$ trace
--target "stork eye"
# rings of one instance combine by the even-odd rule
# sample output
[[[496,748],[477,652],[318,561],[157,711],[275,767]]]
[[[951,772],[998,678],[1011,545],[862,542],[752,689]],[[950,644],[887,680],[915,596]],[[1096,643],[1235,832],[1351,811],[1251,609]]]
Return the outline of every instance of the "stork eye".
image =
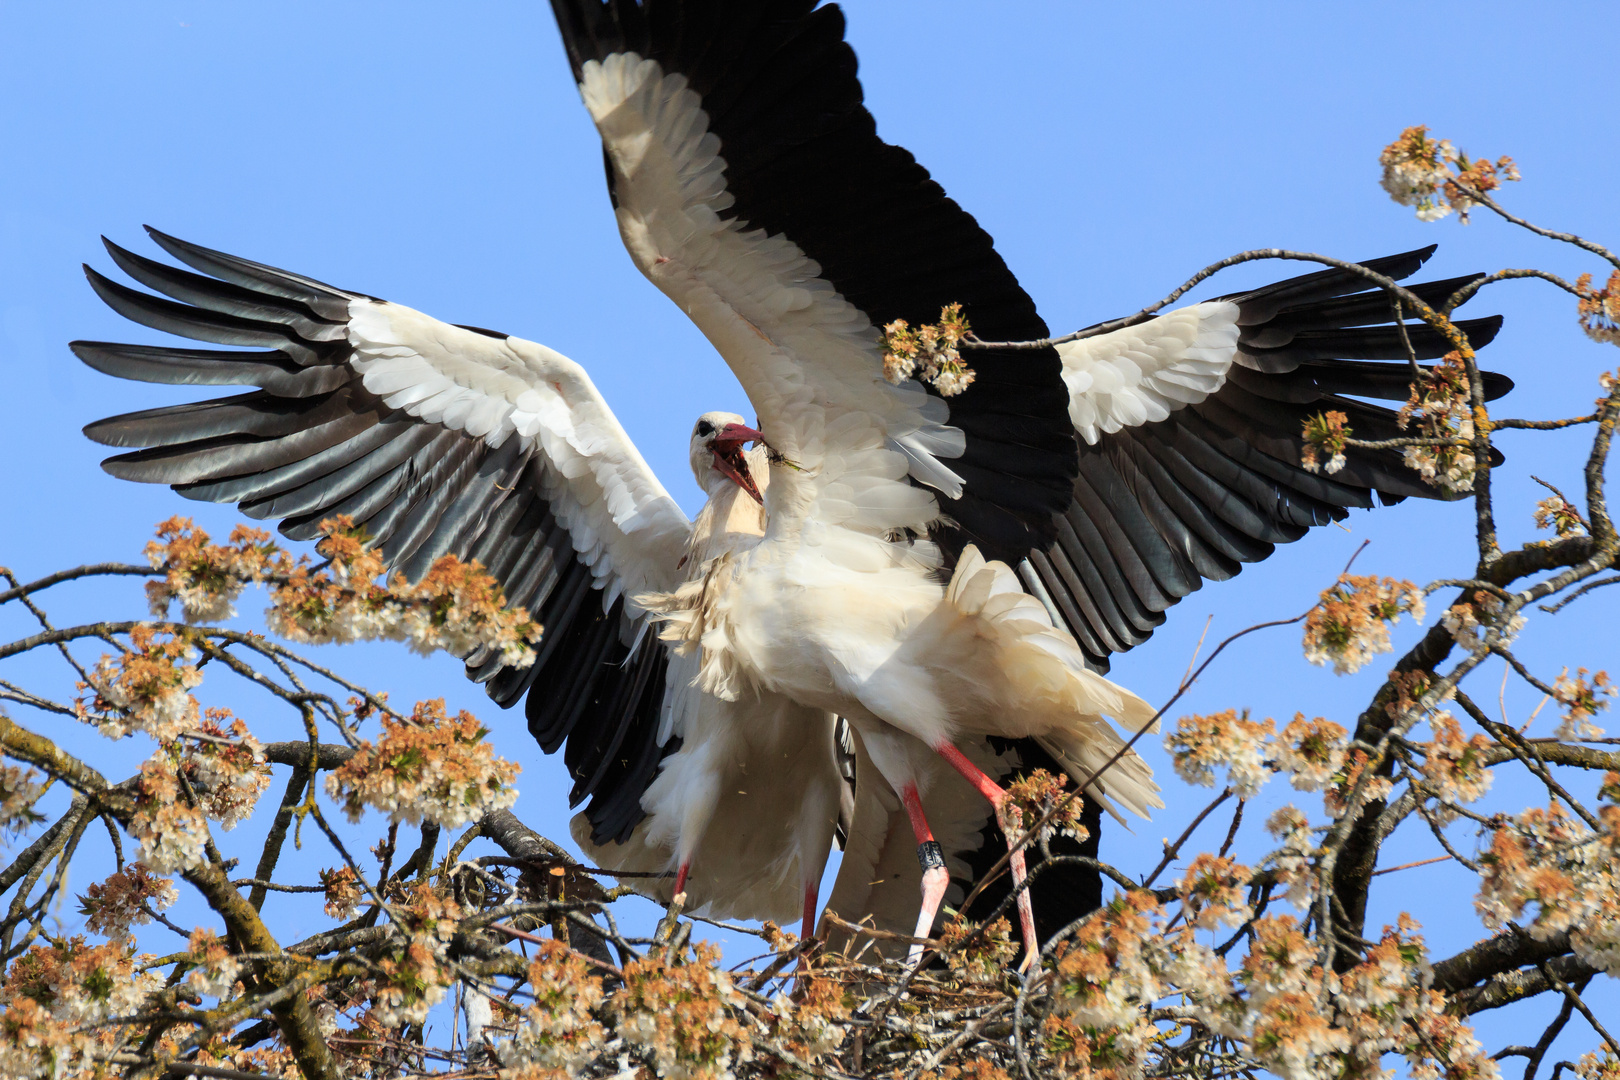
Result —
[[[716,429],[711,423],[706,420],[700,420],[696,426],[696,434],[700,437],[707,437],[714,433]]]

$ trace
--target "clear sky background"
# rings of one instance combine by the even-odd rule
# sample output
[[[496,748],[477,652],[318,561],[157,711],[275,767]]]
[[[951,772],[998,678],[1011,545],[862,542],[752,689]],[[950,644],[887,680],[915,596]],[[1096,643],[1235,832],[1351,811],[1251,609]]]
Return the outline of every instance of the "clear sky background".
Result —
[[[178,390],[111,380],[79,365],[67,340],[163,341],[105,309],[82,280],[81,261],[114,274],[97,234],[151,255],[141,224],[418,308],[448,321],[498,328],[551,345],[586,365],[640,448],[690,513],[699,503],[684,457],[692,418],[710,408],[750,411],[736,383],[693,326],[633,269],[618,240],[603,185],[599,145],[574,89],[545,3],[28,3],[0,0],[0,136],[7,151],[0,167],[0,561],[27,579],[67,565],[136,557],[154,522],[181,511],[223,536],[238,514],[106,477],[80,426],[106,415],[176,401]],[[1573,276],[1600,263],[1481,216],[1475,225],[1422,224],[1377,188],[1377,152],[1406,125],[1424,122],[1474,155],[1513,154],[1526,176],[1503,197],[1532,220],[1620,244],[1620,149],[1609,121],[1617,14],[1612,3],[1119,4],[861,0],[846,5],[866,92],[883,137],[908,147],[984,225],[1058,333],[1139,309],[1209,262],[1250,247],[1281,246],[1358,259],[1441,242],[1428,276],[1531,265]],[[1253,622],[1302,613],[1364,539],[1359,571],[1415,578],[1463,576],[1471,565],[1466,505],[1408,505],[1353,517],[1184,602],[1151,643],[1116,663],[1115,677],[1155,701],[1172,692],[1210,615],[1210,642]],[[1485,361],[1519,383],[1505,414],[1540,418],[1581,413],[1616,354],[1584,342],[1566,299],[1541,284],[1513,283],[1490,290],[1469,312],[1509,316]],[[1300,710],[1351,726],[1386,665],[1344,679],[1305,663],[1294,628],[1257,634],[1231,649],[1172,714],[1243,706],[1284,721]],[[358,647],[335,662],[402,701],[442,695],[482,716],[502,752],[524,764],[518,813],[553,839],[566,839],[565,772],[534,749],[518,712],[500,714],[446,656],[423,661],[396,647]],[[1439,957],[1478,937],[1465,874],[1430,865],[1389,878],[1371,925],[1413,910]],[[1499,492],[1504,542],[1527,538],[1538,476],[1579,490],[1572,450],[1588,437],[1507,435]],[[1548,679],[1562,666],[1617,667],[1609,595],[1533,623],[1521,654]],[[1104,834],[1104,856],[1138,873],[1211,793],[1185,790],[1150,744],[1171,804],[1158,821]],[[61,591],[49,601],[59,623],[142,610],[138,584]],[[1486,1018],[1491,1041],[1532,1039],[1556,1006],[1547,1001],[1518,1017]],[[147,748],[101,745],[88,733],[74,745],[122,776]],[[1290,275],[1296,266],[1256,265],[1225,274],[1203,296]],[[1436,854],[1432,838],[1388,850],[1386,864]],[[1509,684],[1504,708],[1522,722],[1537,699]],[[292,737],[285,717],[251,715],[262,737]],[[1597,1044],[1577,1020],[1558,1047],[1573,1053]],[[1256,824],[1290,794],[1268,789],[1249,811]],[[312,842],[304,850],[308,879],[333,860]],[[1620,1016],[1612,980],[1588,999]],[[0,631],[26,633],[13,604],[0,612]],[[1492,700],[1500,670],[1493,664],[1474,690]],[[37,674],[13,664],[1,677],[21,681]]]

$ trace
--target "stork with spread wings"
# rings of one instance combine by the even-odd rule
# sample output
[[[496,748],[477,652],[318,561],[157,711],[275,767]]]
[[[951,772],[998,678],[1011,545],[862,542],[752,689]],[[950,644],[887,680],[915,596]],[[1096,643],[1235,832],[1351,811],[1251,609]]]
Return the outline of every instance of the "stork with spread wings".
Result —
[[[109,245],[115,263],[168,301],[89,273],[98,294],[135,322],[245,352],[76,343],[80,358],[106,373],[161,383],[255,385],[253,393],[108,419],[86,429],[96,440],[137,450],[107,460],[108,471],[280,520],[289,537],[309,538],[329,516],[348,514],[395,569],[415,577],[446,553],[480,561],[546,629],[535,664],[519,671],[476,653],[467,668],[503,706],[525,697],[531,731],[547,751],[565,747],[580,842],[604,865],[672,873],[656,886],[716,915],[814,918],[816,886],[840,817],[849,837],[833,907],[927,936],[942,901],[970,872],[1006,777],[1037,765],[1065,770],[1107,809],[1145,814],[1159,804],[1148,767],[1130,752],[1099,773],[1123,744],[1109,719],[1134,732],[1155,719],[1152,706],[1104,678],[1109,655],[1144,642],[1176,600],[1357,507],[1439,494],[1390,451],[1355,449],[1331,476],[1304,467],[1303,421],[1324,408],[1347,412],[1360,436],[1394,437],[1395,414],[1367,399],[1404,399],[1411,378],[1407,346],[1423,361],[1450,348],[1434,331],[1392,326],[1390,299],[1350,271],[1320,271],[1053,348],[974,351],[974,383],[950,398],[915,380],[886,381],[877,327],[898,318],[925,324],[956,302],[984,340],[1043,340],[1048,329],[983,232],[903,149],[882,142],[863,103],[839,8],[807,0],[553,0],[583,101],[602,138],[614,212],[631,259],[696,323],[741,380],[758,420],[708,413],[692,429],[691,464],[709,499],[694,524],[670,498],[579,365],[536,343],[435,320],[405,307],[152,233],[193,274]],[[1071,877],[1044,874],[1039,906],[1048,922],[1095,898]],[[1391,278],[1412,274],[1429,249],[1367,263]],[[1476,347],[1492,339],[1499,319],[1459,323]],[[915,923],[899,914],[898,888],[924,897]],[[1448,295],[1468,278],[1415,287],[1425,299]],[[1025,892],[1021,928],[1032,949],[1039,931]]]

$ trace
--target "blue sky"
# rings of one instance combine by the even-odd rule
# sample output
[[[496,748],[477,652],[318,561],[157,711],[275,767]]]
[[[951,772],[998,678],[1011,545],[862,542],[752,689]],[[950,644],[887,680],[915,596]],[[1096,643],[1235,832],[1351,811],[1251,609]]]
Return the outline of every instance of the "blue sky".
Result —
[[[685,318],[635,272],[618,241],[602,182],[600,155],[543,3],[21,3],[0,1],[0,39],[11,43],[0,77],[0,136],[10,151],[0,172],[0,460],[5,462],[0,560],[26,578],[75,563],[136,557],[154,522],[181,511],[223,535],[238,515],[104,476],[80,426],[109,414],[173,401],[175,390],[120,382],[83,368],[64,347],[69,339],[161,341],[102,307],[82,280],[80,261],[111,273],[98,233],[151,255],[141,224],[415,307],[448,321],[493,327],[546,343],[583,363],[678,500],[696,510],[684,449],[693,417],[710,408],[749,410],[732,377]],[[1089,4],[888,0],[846,5],[868,99],[885,137],[910,148],[985,226],[1056,332],[1126,313],[1160,297],[1201,266],[1244,248],[1280,245],[1355,259],[1441,242],[1431,276],[1532,264],[1572,276],[1599,264],[1496,222],[1421,224],[1377,188],[1377,151],[1407,125],[1423,122],[1473,154],[1513,154],[1526,176],[1504,196],[1531,220],[1620,243],[1620,146],[1600,123],[1617,19],[1610,4]],[[1185,669],[1208,616],[1211,642],[1254,621],[1299,614],[1365,539],[1358,570],[1428,580],[1469,568],[1466,506],[1407,504],[1326,529],[1230,582],[1189,597],[1153,641],[1115,665],[1119,680],[1162,702]],[[1612,354],[1584,342],[1565,300],[1539,284],[1508,283],[1469,309],[1509,316],[1486,361],[1519,382],[1506,414],[1547,418],[1582,411]],[[1293,628],[1259,634],[1232,648],[1173,713],[1243,707],[1285,720],[1298,710],[1352,724],[1383,668],[1344,679],[1304,663]],[[535,752],[517,713],[502,714],[462,680],[457,663],[374,647],[336,658],[354,675],[405,700],[442,695],[482,716],[503,752],[523,762],[521,815],[552,838],[566,837],[563,768]],[[1508,436],[1499,496],[1505,541],[1528,538],[1537,476],[1574,486],[1577,436]],[[1461,876],[1427,866],[1400,874],[1372,921],[1412,909],[1440,955],[1478,935]],[[1544,676],[1568,666],[1616,667],[1603,594],[1531,626],[1522,653]],[[1208,795],[1166,777],[1170,807],[1159,821],[1104,836],[1105,855],[1138,872]],[[136,585],[55,597],[58,622],[142,609]],[[1207,296],[1295,272],[1262,264],[1224,274]],[[110,770],[146,752],[89,744]],[[1509,684],[1504,707],[1522,720],[1536,700]],[[1255,821],[1288,797],[1268,790],[1250,812]],[[1413,836],[1410,858],[1432,855],[1433,840]],[[1475,697],[1496,698],[1494,664]],[[310,878],[327,857],[306,846]],[[8,607],[0,631],[24,632]],[[1620,1012],[1612,985],[1595,998]],[[1571,1047],[1594,1042],[1576,1023]]]

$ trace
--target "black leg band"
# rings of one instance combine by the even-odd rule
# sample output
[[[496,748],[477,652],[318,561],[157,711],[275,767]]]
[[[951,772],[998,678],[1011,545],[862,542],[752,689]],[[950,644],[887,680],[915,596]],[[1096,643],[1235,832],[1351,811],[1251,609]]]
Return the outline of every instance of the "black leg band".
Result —
[[[936,868],[944,868],[945,862],[941,845],[936,841],[931,840],[919,844],[917,848],[917,856],[921,867],[924,872]]]

